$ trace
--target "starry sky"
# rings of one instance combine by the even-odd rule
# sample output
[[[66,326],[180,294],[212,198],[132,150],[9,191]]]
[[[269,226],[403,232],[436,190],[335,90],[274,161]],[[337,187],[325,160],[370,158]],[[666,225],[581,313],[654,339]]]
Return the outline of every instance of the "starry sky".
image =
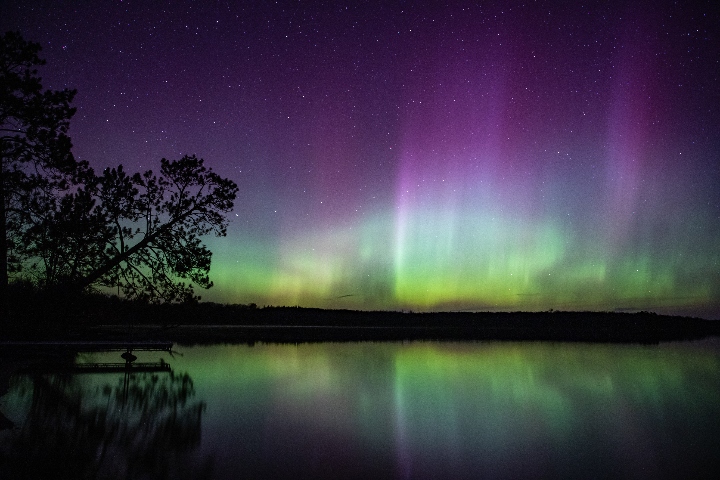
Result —
[[[89,160],[96,170],[122,163],[130,170],[159,169],[159,160],[195,153],[217,172],[236,181],[240,189],[227,237],[206,239],[214,254],[211,275],[216,287],[201,293],[206,301],[338,308],[409,310],[645,310],[720,319],[720,21],[708,2],[481,2],[346,2],[39,1],[3,2],[0,31],[19,30],[26,39],[41,43],[47,64],[41,71],[45,88],[77,88],[71,132],[76,158]]]

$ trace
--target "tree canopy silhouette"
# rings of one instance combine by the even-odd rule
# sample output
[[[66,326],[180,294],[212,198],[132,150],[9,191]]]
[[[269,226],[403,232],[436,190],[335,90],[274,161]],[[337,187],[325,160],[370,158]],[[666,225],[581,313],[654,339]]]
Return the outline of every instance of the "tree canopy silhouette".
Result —
[[[126,297],[155,301],[183,301],[195,299],[194,286],[209,288],[213,285],[208,276],[212,254],[199,238],[208,234],[226,236],[227,223],[226,214],[232,211],[238,188],[235,183],[216,174],[194,155],[171,161],[162,158],[159,175],[149,171],[129,175],[121,165],[96,175],[86,162],[74,160],[67,131],[74,109],[69,106],[75,93],[71,90],[43,92],[36,66],[45,64],[38,56],[39,45],[24,41],[19,34],[10,32],[0,38],[0,104],[2,171],[1,188],[3,221],[0,287],[5,298],[9,276],[32,280],[40,286],[78,291],[95,286],[119,288]]]
[[[152,300],[183,301],[195,298],[191,284],[183,283],[183,278],[206,290],[213,285],[208,276],[212,254],[198,237],[209,234],[226,236],[227,220],[225,214],[232,210],[237,191],[235,183],[218,175],[204,165],[204,161],[194,156],[185,156],[176,161],[161,160],[160,175],[155,175],[151,170],[141,174],[127,175],[121,166],[105,170],[93,189],[75,194],[67,213],[61,211],[59,225],[68,224],[70,231],[78,221],[89,226],[86,231],[93,236],[89,251],[84,237],[74,245],[66,244],[71,252],[57,252],[70,261],[65,265],[71,283],[81,288],[97,283],[107,286],[119,286],[128,297]],[[72,255],[82,249],[77,261]]]
[[[75,111],[70,104],[76,92],[72,90],[43,91],[37,67],[46,63],[37,56],[41,48],[38,44],[25,41],[19,33],[9,32],[0,37],[0,157],[2,164],[0,171],[0,262],[0,293],[5,304],[9,273],[19,272],[26,257],[22,247],[27,230],[39,219],[35,214],[51,207],[58,192],[65,190],[85,172],[87,164],[74,160],[71,151],[71,143],[67,133],[69,122]]]

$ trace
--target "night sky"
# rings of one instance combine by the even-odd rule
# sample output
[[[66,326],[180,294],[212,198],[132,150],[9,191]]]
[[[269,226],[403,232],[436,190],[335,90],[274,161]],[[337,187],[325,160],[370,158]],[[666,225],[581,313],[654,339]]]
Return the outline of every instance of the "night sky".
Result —
[[[219,302],[399,310],[648,310],[720,319],[720,23],[709,2],[505,2],[433,6],[435,2],[362,3],[356,2],[248,2],[36,1],[2,2],[0,31],[19,30],[26,39],[41,43],[48,64],[41,69],[45,88],[77,88],[76,113],[70,128],[76,158],[89,160],[96,170],[122,163],[131,170],[159,169],[159,160],[195,153],[217,172],[234,180],[241,187],[227,237],[206,239],[214,254],[211,276],[216,285],[202,299]]]

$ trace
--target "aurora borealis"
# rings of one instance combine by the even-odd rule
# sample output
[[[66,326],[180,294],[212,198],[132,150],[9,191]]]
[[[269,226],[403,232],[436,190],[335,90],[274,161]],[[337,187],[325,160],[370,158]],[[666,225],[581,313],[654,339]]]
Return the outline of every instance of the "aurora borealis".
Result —
[[[241,2],[27,1],[3,6],[0,30],[15,30],[43,46],[45,88],[78,88],[71,130],[75,155],[100,169],[122,163],[130,170],[158,169],[160,159],[195,153],[216,171],[238,182],[240,192],[227,237],[206,239],[214,254],[211,275],[216,287],[201,294],[210,301],[336,308],[439,310],[647,310],[720,319],[720,23],[710,2],[592,2],[567,6],[556,2],[453,2],[440,8],[428,1],[415,4],[286,2],[252,5]]]

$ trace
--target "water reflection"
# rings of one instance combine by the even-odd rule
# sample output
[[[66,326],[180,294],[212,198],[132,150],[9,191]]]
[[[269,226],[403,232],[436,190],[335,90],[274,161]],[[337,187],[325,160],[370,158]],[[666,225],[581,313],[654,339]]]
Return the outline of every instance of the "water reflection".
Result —
[[[694,471],[699,475],[714,462],[718,451],[714,439],[719,432],[717,397],[720,393],[718,357],[685,350],[624,346],[535,345],[501,345],[482,349],[450,352],[431,348],[407,349],[396,362],[396,446],[402,471],[408,478],[444,476],[472,471],[481,476],[513,478],[524,477],[582,477],[590,473],[604,477],[645,478],[681,478]]]
[[[2,478],[196,478],[208,472],[210,463],[198,462],[199,457],[191,455],[201,441],[201,417],[205,407],[204,402],[194,400],[195,392],[192,380],[188,374],[177,375],[168,369],[164,372],[135,372],[127,367],[122,374],[98,375],[43,374],[36,365],[31,374],[14,377],[8,397],[16,417],[25,412],[24,418],[14,418],[16,426],[5,433],[0,444]]]
[[[652,478],[716,478],[720,453],[720,351],[717,344],[668,344],[657,346],[528,343],[445,343],[427,342],[232,346],[226,345],[184,348],[184,357],[173,358],[173,370],[186,374],[137,374],[128,387],[128,401],[123,404],[121,378],[115,386],[104,386],[94,375],[24,377],[0,403],[0,410],[19,425],[11,436],[12,451],[29,448],[42,453],[32,438],[41,431],[55,432],[41,442],[43,450],[57,449],[61,438],[75,438],[74,445],[87,445],[71,458],[87,474],[114,472],[116,476],[181,478],[185,472],[217,478]],[[23,424],[21,405],[10,411],[10,398],[20,398],[32,398]]]

